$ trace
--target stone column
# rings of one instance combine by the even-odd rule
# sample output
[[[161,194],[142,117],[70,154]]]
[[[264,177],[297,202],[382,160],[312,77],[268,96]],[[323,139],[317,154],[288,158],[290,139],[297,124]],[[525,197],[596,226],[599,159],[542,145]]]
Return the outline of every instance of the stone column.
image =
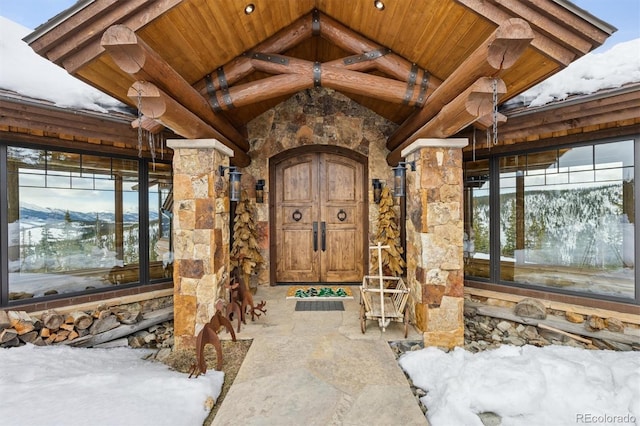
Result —
[[[402,157],[416,162],[416,172],[407,171],[406,201],[407,205],[407,280],[412,293],[415,322],[417,327],[424,332],[424,345],[450,348],[464,344],[463,293],[463,194],[462,148],[468,144],[467,139],[453,139],[419,139],[402,151]]]
[[[229,157],[233,156],[233,151],[215,139],[198,139],[194,140],[168,140],[166,145],[174,150],[173,163],[173,233],[174,267],[173,277],[174,283],[174,343],[176,349],[195,347],[196,335],[215,313],[215,302],[222,293],[221,287],[229,272],[229,199],[225,190],[228,186],[228,174],[223,178],[219,176],[218,166],[229,166]]]

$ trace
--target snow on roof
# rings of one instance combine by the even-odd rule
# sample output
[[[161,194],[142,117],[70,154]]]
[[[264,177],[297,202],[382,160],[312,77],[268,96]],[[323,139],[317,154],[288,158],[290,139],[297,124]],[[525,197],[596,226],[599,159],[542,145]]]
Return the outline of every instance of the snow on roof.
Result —
[[[610,49],[602,53],[590,53],[572,63],[566,68],[512,99],[504,106],[515,106],[538,107],[557,101],[562,101],[573,95],[585,95],[592,94],[605,89],[617,88],[627,84],[640,82],[640,38],[615,45]]]
[[[112,110],[122,111],[126,108],[125,104],[99,91],[69,74],[63,69],[35,53],[22,39],[33,31],[0,15],[0,89],[16,92],[23,96],[50,101],[59,107],[64,108],[96,111],[105,113]]]

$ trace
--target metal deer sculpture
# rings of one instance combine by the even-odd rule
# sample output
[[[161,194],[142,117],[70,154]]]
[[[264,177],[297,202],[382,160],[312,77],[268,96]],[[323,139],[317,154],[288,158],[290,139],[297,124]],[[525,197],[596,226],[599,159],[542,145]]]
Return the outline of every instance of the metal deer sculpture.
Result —
[[[227,331],[231,333],[232,341],[236,342],[236,336],[231,323],[222,311],[224,302],[220,301],[216,305],[216,312],[211,319],[202,329],[197,335],[196,356],[196,361],[191,368],[189,378],[193,376],[197,377],[201,374],[206,374],[207,367],[204,355],[205,346],[209,343],[213,345],[216,351],[217,359],[217,363],[216,370],[221,371],[223,360],[221,343],[217,333],[224,326]]]
[[[234,304],[240,308],[240,317],[238,323],[238,332],[240,329],[240,321],[246,325],[246,315],[248,310],[251,315],[252,322],[256,318],[267,312],[266,307],[266,301],[262,301],[255,306],[252,295],[243,281],[237,268],[235,268],[231,275],[230,283],[231,305]],[[233,307],[232,312],[236,309]]]

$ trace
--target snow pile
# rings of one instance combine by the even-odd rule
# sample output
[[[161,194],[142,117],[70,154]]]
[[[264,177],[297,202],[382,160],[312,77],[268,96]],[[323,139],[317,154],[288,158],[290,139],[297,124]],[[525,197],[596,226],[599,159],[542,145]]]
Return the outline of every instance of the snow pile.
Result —
[[[427,391],[422,400],[428,409],[427,416],[432,426],[464,425],[469,426],[483,426],[477,414],[491,412],[502,416],[502,425],[574,425],[582,423],[633,424],[640,420],[640,352],[594,351],[562,346],[533,347],[502,346],[498,349],[474,354],[458,347],[448,354],[434,347],[407,353],[400,358],[400,363],[415,385]],[[609,420],[600,422],[587,421],[595,418]]]
[[[617,44],[604,53],[590,53],[572,63],[568,67],[521,94],[508,103],[523,104],[530,107],[542,106],[551,102],[565,99],[572,95],[582,95],[595,93],[601,90],[620,87],[626,84],[640,82],[640,38]]]
[[[189,379],[188,375],[170,370],[166,365],[140,359],[150,351],[130,348],[98,349],[87,349],[62,346],[41,347],[26,345],[18,348],[0,349],[0,393],[2,400],[0,407],[1,424],[14,426],[29,425],[37,426],[54,425],[82,426],[89,425],[151,425],[155,426],[198,425],[203,423],[210,411],[204,407],[208,398],[217,399],[221,391],[224,373],[211,370],[195,379]]]
[[[59,107],[80,109],[104,112],[124,109],[124,104],[92,87],[70,75],[63,69],[36,54],[22,39],[32,31],[6,18],[0,16],[0,72],[0,88],[16,92],[24,96],[50,101]]]

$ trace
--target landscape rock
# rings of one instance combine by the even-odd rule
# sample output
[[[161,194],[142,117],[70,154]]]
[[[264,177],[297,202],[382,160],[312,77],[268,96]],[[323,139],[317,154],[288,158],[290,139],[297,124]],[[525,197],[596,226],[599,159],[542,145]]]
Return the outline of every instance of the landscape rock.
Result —
[[[604,319],[594,315],[591,315],[587,317],[587,321],[585,323],[585,328],[590,331],[597,331],[602,330],[606,328]]]
[[[608,330],[614,332],[623,332],[625,327],[623,323],[623,322],[616,318],[609,318],[605,319],[605,325]]]
[[[527,298],[517,303],[514,309],[515,314],[521,317],[539,319],[545,319],[547,315],[545,306],[538,299]]]
[[[573,323],[577,323],[579,324],[584,322],[584,316],[580,314],[573,312],[568,311],[566,312],[565,313],[565,317],[569,322]]]

